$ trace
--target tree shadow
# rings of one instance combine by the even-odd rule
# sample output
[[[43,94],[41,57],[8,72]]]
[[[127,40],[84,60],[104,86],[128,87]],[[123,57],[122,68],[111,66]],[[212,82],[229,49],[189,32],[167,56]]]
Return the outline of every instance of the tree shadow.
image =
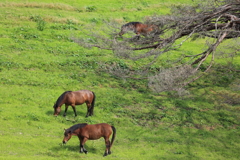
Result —
[[[218,111],[215,111],[216,113],[211,112],[207,109],[198,109],[190,107],[187,103],[182,103],[184,104],[176,105],[176,106],[179,110],[180,111],[176,114],[180,117],[179,123],[175,124],[179,128],[175,130],[181,137],[185,144],[184,148],[186,153],[181,153],[181,150],[177,150],[174,154],[184,154],[188,157],[196,159],[202,159],[192,147],[193,145],[198,143],[207,145],[204,148],[208,149],[213,154],[219,154],[223,157],[230,156],[230,154],[236,154],[237,152],[237,147],[236,142],[235,144],[233,138],[229,138],[229,140],[228,140],[224,137],[232,137],[231,135],[233,134],[229,129],[221,127],[221,123],[218,118],[218,126],[212,126],[213,124],[211,118],[212,120],[215,113],[216,115]],[[199,119],[200,119],[207,122],[204,124],[200,124],[200,123],[196,121],[196,115],[198,115]],[[230,152],[225,152],[226,149],[232,151]],[[221,134],[218,130],[222,130]],[[211,143],[209,143],[209,140],[211,140]],[[230,139],[232,139],[232,143],[231,141]],[[217,117],[214,118],[217,119]]]

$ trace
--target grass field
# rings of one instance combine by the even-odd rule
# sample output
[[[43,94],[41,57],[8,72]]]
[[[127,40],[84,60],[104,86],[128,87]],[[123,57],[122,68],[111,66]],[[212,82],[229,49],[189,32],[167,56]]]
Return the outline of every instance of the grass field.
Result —
[[[105,25],[104,21],[113,21],[119,24],[119,28],[124,22],[135,21],[142,21],[146,16],[169,14],[171,5],[180,5],[194,3],[190,0],[168,1],[164,0],[158,1],[151,0],[131,1],[104,0],[100,1],[88,0],[79,1],[73,0],[14,0],[8,1],[0,0],[0,120],[1,124],[0,135],[0,159],[25,159],[125,159],[130,160],[165,159],[224,160],[236,160],[240,158],[239,148],[240,150],[239,113],[240,109],[239,74],[232,72],[225,73],[223,68],[217,66],[205,77],[189,86],[190,95],[185,97],[178,97],[168,92],[157,95],[147,90],[147,81],[122,80],[103,72],[99,69],[102,62],[107,63],[131,63],[113,56],[113,52],[96,49],[87,49],[78,45],[71,40],[71,35],[84,36],[80,29],[93,25],[100,27]],[[77,137],[73,137],[66,145],[62,145],[63,134],[64,128],[68,128],[74,124],[86,122],[90,124],[101,123],[108,123],[115,126],[117,130],[117,136],[112,148],[112,154],[106,157],[102,157],[105,149],[104,140],[87,141],[85,147],[88,151],[87,155],[79,153],[79,141]],[[67,90],[79,90],[87,89],[95,92],[97,98],[93,117],[85,118],[87,108],[85,104],[76,107],[78,115],[76,119],[70,107],[66,117],[54,117],[52,106],[63,92]],[[183,50],[178,52],[196,52],[201,49],[201,45],[193,48],[193,42],[188,42]],[[239,70],[240,64],[238,60],[234,59],[234,67]],[[220,60],[219,64],[227,63],[227,60]],[[203,44],[205,40],[200,40],[199,44]],[[169,56],[174,56],[175,52]]]

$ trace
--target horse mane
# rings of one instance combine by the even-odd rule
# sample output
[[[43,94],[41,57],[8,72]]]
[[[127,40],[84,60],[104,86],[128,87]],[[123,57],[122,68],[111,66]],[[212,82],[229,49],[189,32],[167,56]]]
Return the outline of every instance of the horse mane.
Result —
[[[85,126],[89,124],[85,123],[79,123],[81,124],[76,124],[72,126],[65,131],[70,132],[68,131],[73,132],[77,129],[85,127]]]
[[[140,22],[130,22],[128,23],[122,26],[124,26],[124,27],[132,25],[141,24],[143,23]]]
[[[61,102],[64,97],[65,94],[69,92],[73,92],[71,91],[66,91],[60,96],[59,97],[56,102],[54,106],[54,108],[57,108]]]

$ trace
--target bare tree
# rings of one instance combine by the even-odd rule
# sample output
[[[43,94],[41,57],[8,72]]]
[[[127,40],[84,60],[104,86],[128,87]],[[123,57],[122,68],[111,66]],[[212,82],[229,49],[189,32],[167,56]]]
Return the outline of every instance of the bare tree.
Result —
[[[118,37],[119,28],[119,24],[107,23],[109,30],[104,33],[109,33],[108,36],[95,32],[91,35],[92,39],[87,42],[80,38],[73,38],[75,42],[87,47],[96,47],[107,50],[112,50],[115,55],[121,58],[130,59],[134,61],[142,61],[141,65],[137,67],[138,69],[123,67],[116,65],[106,68],[109,72],[117,76],[125,78],[147,78],[149,81],[149,87],[155,91],[158,92],[169,90],[181,91],[185,86],[201,77],[212,67],[214,61],[216,49],[226,40],[232,39],[232,42],[227,42],[230,48],[229,52],[239,53],[240,21],[240,0],[211,0],[204,2],[200,1],[195,1],[195,3],[191,6],[185,5],[172,6],[172,10],[170,15],[157,15],[145,18],[145,24],[153,24],[158,26],[160,31],[158,35],[143,37],[139,39],[127,36],[122,38]],[[195,54],[189,53],[179,55],[175,62],[171,61],[170,65],[161,67],[155,72],[151,72],[151,66],[158,64],[161,59],[162,61],[161,55],[167,54],[177,50],[188,40],[195,40],[208,37],[205,49],[200,53]],[[204,63],[209,65],[203,70],[199,70]]]

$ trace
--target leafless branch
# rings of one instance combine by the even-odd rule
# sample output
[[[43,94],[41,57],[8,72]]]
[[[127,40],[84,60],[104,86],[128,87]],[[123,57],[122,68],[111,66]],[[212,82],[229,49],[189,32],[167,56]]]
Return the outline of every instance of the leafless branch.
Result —
[[[116,25],[116,23],[108,24],[108,30],[112,26],[112,32],[107,35],[108,36],[93,32],[88,36],[93,39],[79,38],[73,37],[73,40],[80,45],[87,47],[96,47],[105,50],[112,50],[115,55],[120,58],[130,59],[136,62],[145,60],[146,63],[144,63],[136,69],[122,68],[116,65],[110,67],[106,67],[106,71],[118,77],[127,78],[139,79],[148,77],[149,83],[149,87],[158,92],[168,90],[182,90],[187,85],[195,81],[200,78],[214,65],[215,53],[218,47],[227,39],[234,39],[235,41],[239,41],[240,33],[240,0],[212,0],[206,1],[194,0],[196,3],[192,6],[173,6],[171,15],[156,15],[146,17],[145,22],[143,23],[157,25],[159,28],[159,35],[145,37],[141,36],[139,40],[136,36],[130,37],[129,35],[122,38],[117,36],[121,25]],[[186,53],[178,55],[176,51],[182,48],[183,44],[191,39],[194,40],[200,38],[210,38],[209,43],[206,48],[199,53]],[[151,66],[159,63],[162,55],[167,55],[173,52],[176,53],[177,60],[166,66],[159,66],[158,72],[154,73],[150,71]],[[200,72],[201,67],[206,61],[212,57],[206,69]],[[235,50],[235,52],[240,52],[236,45],[229,50]]]

